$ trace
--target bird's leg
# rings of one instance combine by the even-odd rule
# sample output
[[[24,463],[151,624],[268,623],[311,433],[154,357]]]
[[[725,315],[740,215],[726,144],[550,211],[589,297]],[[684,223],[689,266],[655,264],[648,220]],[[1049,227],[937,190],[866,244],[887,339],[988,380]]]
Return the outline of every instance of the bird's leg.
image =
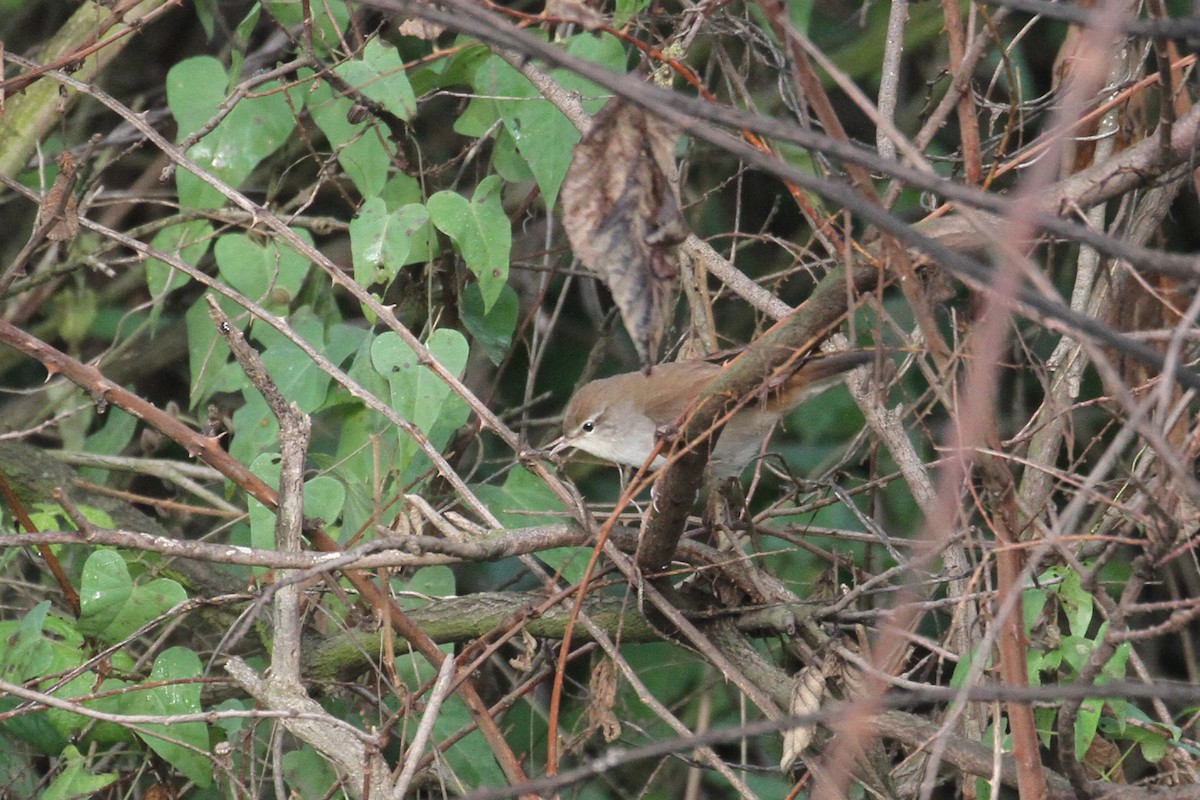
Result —
[[[654,437],[656,442],[662,442],[662,446],[661,451],[664,457],[668,454],[675,441],[679,434],[679,429],[673,422],[657,426],[654,432]]]
[[[746,499],[740,483],[737,478],[716,479],[710,474],[706,476],[707,494],[704,513],[702,520],[704,528],[708,530],[715,546],[723,550],[735,549],[735,544],[738,533],[747,529],[750,524],[750,519],[745,507]]]
[[[622,464],[616,464],[619,476],[619,484],[622,496],[628,488],[631,478],[631,472],[629,468]],[[638,514],[639,518],[645,518],[646,510],[639,502],[636,497],[631,497],[629,501]],[[651,492],[651,504],[655,502],[654,489],[652,485]]]

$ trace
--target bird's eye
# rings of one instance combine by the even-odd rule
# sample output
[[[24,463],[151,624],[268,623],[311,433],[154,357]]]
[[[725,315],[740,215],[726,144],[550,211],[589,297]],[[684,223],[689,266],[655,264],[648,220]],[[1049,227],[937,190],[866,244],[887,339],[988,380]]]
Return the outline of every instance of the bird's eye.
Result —
[[[585,433],[592,433],[595,429],[596,425],[593,420],[588,420],[581,424],[581,430]]]

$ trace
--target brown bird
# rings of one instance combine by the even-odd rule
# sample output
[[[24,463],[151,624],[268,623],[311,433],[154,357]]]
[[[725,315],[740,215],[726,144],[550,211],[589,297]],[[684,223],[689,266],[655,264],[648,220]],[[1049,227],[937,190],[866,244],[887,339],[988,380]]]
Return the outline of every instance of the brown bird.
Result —
[[[580,388],[568,403],[564,416],[563,435],[549,445],[551,454],[572,447],[617,464],[642,467],[654,449],[659,435],[677,421],[724,368],[718,364],[698,360],[659,364],[648,374],[633,372],[593,381]],[[710,467],[715,478],[735,477],[761,451],[764,441],[782,417],[802,402],[841,380],[846,372],[874,359],[875,351],[853,351],[811,360],[795,371],[778,391],[774,391],[764,400],[750,400],[725,424],[711,456]],[[651,466],[657,467],[666,462],[661,453]]]

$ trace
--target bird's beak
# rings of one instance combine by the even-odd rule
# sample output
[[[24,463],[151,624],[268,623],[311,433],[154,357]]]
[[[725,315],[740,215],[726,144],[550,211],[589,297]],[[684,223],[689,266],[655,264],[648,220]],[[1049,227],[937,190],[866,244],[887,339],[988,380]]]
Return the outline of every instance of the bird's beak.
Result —
[[[550,459],[557,460],[564,451],[574,446],[573,441],[564,435],[548,442],[540,448],[525,450],[520,454],[521,458],[544,459]]]
[[[545,445],[543,449],[544,453],[551,457],[555,457],[559,455],[564,451],[575,446],[573,440],[564,435],[553,440]]]

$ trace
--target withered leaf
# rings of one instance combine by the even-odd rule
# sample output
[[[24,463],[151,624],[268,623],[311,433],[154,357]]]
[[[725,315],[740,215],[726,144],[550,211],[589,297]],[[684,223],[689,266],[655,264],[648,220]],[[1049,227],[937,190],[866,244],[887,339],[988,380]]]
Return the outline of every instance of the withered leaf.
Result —
[[[595,31],[608,22],[604,15],[579,0],[546,0],[545,7],[545,14],[549,17],[557,18],[579,24],[587,31]]]
[[[420,39],[430,41],[436,40],[444,31],[444,27],[416,18],[410,18],[401,23],[398,28],[398,34],[405,36],[411,36]]]
[[[72,240],[77,234],[79,227],[77,204],[73,192],[77,174],[76,161],[69,151],[63,151],[58,160],[60,171],[49,191],[45,195],[41,210],[44,219],[53,219],[54,223],[47,233],[48,238],[54,241]]]
[[[674,248],[687,237],[680,209],[673,158],[677,130],[641,107],[614,96],[595,117],[592,128],[577,145],[562,188],[563,223],[577,257],[608,285],[645,367],[653,364],[670,319],[679,271]]]
[[[604,657],[594,667],[589,684],[590,697],[587,709],[589,731],[600,731],[605,741],[611,743],[619,737],[621,732],[621,723],[613,712],[618,685],[615,667],[610,659]]]
[[[802,669],[794,678],[788,714],[796,716],[802,716],[815,714],[820,711],[826,687],[826,678],[819,667],[809,666]],[[783,734],[783,753],[780,766],[782,772],[787,773],[810,744],[816,732],[816,724],[810,723],[785,730]]]

